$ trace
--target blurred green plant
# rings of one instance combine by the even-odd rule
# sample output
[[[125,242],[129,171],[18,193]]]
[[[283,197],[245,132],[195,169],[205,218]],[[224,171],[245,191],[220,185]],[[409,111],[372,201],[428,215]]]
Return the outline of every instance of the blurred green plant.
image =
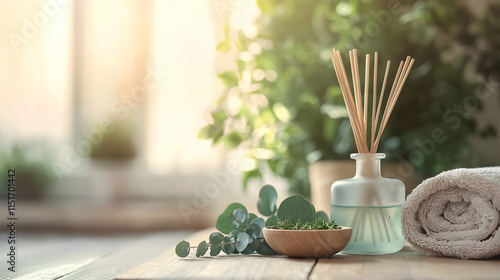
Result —
[[[466,45],[468,48],[467,54],[473,59],[477,59],[476,72],[486,77],[493,76],[492,78],[497,82],[497,87],[500,80],[500,53],[491,50],[498,50],[500,47],[500,19],[498,16],[500,13],[500,2],[491,2],[486,9],[488,12],[485,16],[480,19],[475,29],[470,30],[463,32],[459,38],[462,44]],[[475,31],[476,33],[470,33]]]
[[[468,96],[473,95],[477,84],[465,78],[465,66],[471,63],[471,56],[455,50],[464,42],[470,43],[479,40],[472,27],[479,22],[461,2],[452,4],[442,1],[296,0],[258,0],[258,4],[262,13],[257,21],[258,35],[250,39],[240,30],[236,36],[227,23],[225,27],[225,39],[216,46],[219,52],[237,51],[236,70],[223,72],[217,75],[227,88],[212,113],[213,121],[198,133],[200,139],[211,139],[213,144],[222,142],[227,149],[241,148],[251,163],[244,171],[242,187],[246,188],[250,179],[261,177],[263,170],[270,169],[274,174],[289,179],[291,192],[308,195],[309,184],[307,170],[309,164],[319,160],[345,159],[356,150],[340,88],[335,78],[329,52],[333,47],[345,54],[349,49],[357,48],[360,54],[380,52],[379,62],[390,60],[395,64],[409,55],[417,59],[384,134],[379,150],[387,154],[389,159],[409,162],[426,178],[446,169],[479,165],[478,158],[468,141],[471,135],[493,135],[481,133],[468,112],[458,111],[456,106],[462,106]],[[432,138],[438,131],[440,136],[438,143]],[[490,48],[488,53],[496,53],[496,48]],[[390,77],[395,75],[394,65]]]
[[[131,121],[124,121],[116,120],[112,122],[115,127],[111,132],[107,133],[101,132],[103,136],[101,142],[97,144],[93,144],[90,154],[90,159],[119,160],[129,160],[135,158],[136,154],[136,149],[133,137],[134,137],[134,127]]]
[[[50,186],[51,187],[55,180],[55,175],[52,170],[50,163],[54,155],[54,150],[52,146],[45,141],[39,140],[25,140],[16,143],[9,147],[3,148],[0,152],[0,169],[7,174],[7,170],[12,169],[16,169],[15,178],[16,189],[15,194],[18,199],[40,199]],[[7,188],[7,181],[0,185],[2,189],[1,195],[5,195]]]

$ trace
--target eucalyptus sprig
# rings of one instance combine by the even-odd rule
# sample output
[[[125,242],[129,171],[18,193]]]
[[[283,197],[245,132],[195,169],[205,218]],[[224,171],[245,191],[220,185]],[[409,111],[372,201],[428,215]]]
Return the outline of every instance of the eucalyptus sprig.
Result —
[[[190,243],[184,240],[177,244],[175,251],[179,257],[187,257],[192,249],[196,249],[196,257],[204,256],[210,248],[210,256],[217,256],[221,251],[227,254],[249,254],[256,252],[262,255],[272,255],[277,254],[267,243],[263,235],[263,227],[272,226],[299,225],[305,229],[317,229],[321,227],[325,227],[337,229],[340,228],[333,221],[329,222],[328,216],[325,212],[321,211],[316,212],[314,207],[310,202],[300,195],[294,195],[287,198],[280,204],[279,208],[276,207],[277,197],[277,193],[274,187],[270,185],[265,185],[260,189],[257,205],[259,213],[267,218],[266,219],[258,217],[253,213],[249,213],[244,205],[237,203],[231,203],[218,218],[216,224],[216,228],[220,231],[210,234],[208,242],[204,241],[200,242],[197,246],[191,246]]]
[[[200,242],[198,246],[190,246],[190,243],[184,240],[177,244],[175,251],[179,257],[185,257],[189,255],[190,249],[196,249],[196,257],[204,256],[206,252],[210,249],[210,256],[217,256],[221,251],[227,254],[249,254],[255,252],[264,255],[272,255],[277,253],[267,244],[263,236],[263,229],[265,226],[265,222],[263,218],[258,218],[254,213],[248,213],[245,207],[238,203],[233,203],[227,207],[223,214],[218,218],[217,228],[222,232],[215,232],[210,235],[208,243],[205,241]],[[228,227],[232,229],[227,233]],[[230,211],[227,215],[224,214]],[[231,211],[235,207],[237,208]]]

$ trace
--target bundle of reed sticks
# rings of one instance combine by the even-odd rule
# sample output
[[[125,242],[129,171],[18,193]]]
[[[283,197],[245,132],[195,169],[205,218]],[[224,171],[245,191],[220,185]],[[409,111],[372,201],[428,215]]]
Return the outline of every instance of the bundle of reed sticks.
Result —
[[[384,101],[384,95],[391,62],[387,61],[384,77],[380,92],[377,97],[378,90],[377,85],[378,57],[378,52],[374,53],[373,87],[372,98],[369,98],[370,78],[370,54],[366,54],[365,73],[364,80],[364,92],[362,92],[359,70],[357,50],[355,49],[349,51],[352,80],[352,91],[344,66],[340,52],[334,49],[331,52],[332,60],[346,106],[353,131],[357,148],[359,153],[376,153],[382,133],[384,130],[413,64],[415,60],[408,56],[405,61],[401,61],[388,96],[385,102],[385,110],[381,112],[381,108]],[[369,127],[369,110],[371,111],[370,128]],[[381,113],[383,115],[379,121]],[[371,106],[368,104],[371,100]]]

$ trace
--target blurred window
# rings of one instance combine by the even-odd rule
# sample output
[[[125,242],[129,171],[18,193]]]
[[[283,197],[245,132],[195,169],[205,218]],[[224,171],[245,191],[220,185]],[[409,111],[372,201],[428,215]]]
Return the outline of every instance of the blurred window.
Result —
[[[0,133],[3,142],[8,144],[23,139],[44,138],[58,147],[61,161],[67,156],[68,148],[82,156],[89,153],[89,147],[80,143],[90,142],[95,156],[134,156],[153,172],[189,173],[212,169],[221,164],[222,156],[219,151],[210,149],[210,142],[196,139],[197,131],[207,123],[204,117],[216,97],[216,91],[220,89],[214,73],[216,34],[224,31],[214,31],[214,7],[210,1],[146,1],[97,0],[75,1],[50,0],[36,1],[12,1],[0,0],[0,36],[5,39],[0,41]]]

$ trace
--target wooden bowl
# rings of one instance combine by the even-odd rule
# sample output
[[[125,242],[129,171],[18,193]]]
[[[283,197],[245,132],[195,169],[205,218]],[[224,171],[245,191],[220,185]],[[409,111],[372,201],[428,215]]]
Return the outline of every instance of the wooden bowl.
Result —
[[[342,229],[324,230],[287,230],[277,229],[273,227],[266,227],[263,231],[265,239],[271,248],[280,254],[286,255],[290,257],[312,257],[314,258],[329,257],[337,253],[347,246],[352,234],[352,228],[348,227],[342,227]]]

